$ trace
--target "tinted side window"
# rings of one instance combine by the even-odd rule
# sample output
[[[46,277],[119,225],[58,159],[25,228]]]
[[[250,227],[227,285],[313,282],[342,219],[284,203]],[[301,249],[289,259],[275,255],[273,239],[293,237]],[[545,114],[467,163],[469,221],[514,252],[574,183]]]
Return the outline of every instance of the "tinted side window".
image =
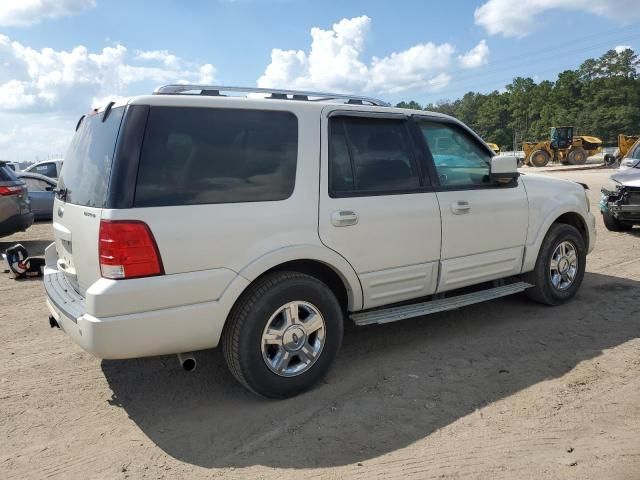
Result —
[[[53,178],[57,178],[57,172],[56,163],[51,162],[40,164],[35,166],[31,171],[43,175]]]
[[[419,120],[418,124],[425,138],[434,161],[441,185],[446,186],[468,186],[488,184],[489,180],[491,155],[463,130],[450,124]]]
[[[289,112],[232,109],[151,107],[141,154],[134,204],[138,207],[284,200],[291,195],[294,190],[298,144],[298,119]]]
[[[411,141],[405,120],[346,117],[330,117],[329,130],[329,165],[330,177],[329,188],[332,193],[391,193],[411,190],[420,187],[419,173],[414,159]]]

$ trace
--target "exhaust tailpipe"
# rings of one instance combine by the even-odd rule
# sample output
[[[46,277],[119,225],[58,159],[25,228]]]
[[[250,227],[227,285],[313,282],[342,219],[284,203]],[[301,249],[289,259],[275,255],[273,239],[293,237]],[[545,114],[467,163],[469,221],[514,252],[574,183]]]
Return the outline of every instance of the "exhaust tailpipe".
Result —
[[[197,362],[193,354],[189,352],[185,353],[178,353],[177,356],[180,364],[183,369],[188,372],[195,370],[197,366]]]

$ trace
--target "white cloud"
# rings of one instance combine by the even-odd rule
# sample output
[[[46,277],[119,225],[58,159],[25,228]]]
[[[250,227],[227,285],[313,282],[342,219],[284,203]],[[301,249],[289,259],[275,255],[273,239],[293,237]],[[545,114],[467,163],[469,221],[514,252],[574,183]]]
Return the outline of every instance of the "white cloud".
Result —
[[[84,10],[95,6],[95,0],[0,0],[0,26],[27,26],[41,21],[47,19],[76,14]]]
[[[180,60],[174,55],[165,50],[142,51],[138,50],[136,55],[136,59],[145,60],[157,61],[162,63],[166,66],[170,68],[178,68],[180,65]]]
[[[627,50],[628,49],[632,49],[632,47],[628,45],[619,45],[613,48],[617,53],[621,53]]]
[[[371,19],[365,15],[336,22],[329,31],[316,27],[311,29],[311,45],[308,53],[302,50],[285,50],[274,48],[271,54],[271,62],[257,82],[260,87],[308,89],[314,89],[343,92],[399,93],[407,90],[422,91],[432,91],[445,87],[452,77],[444,71],[450,67],[455,48],[447,43],[437,45],[431,42],[415,45],[407,49],[381,58],[375,56],[368,63],[362,59],[366,38],[371,26]]]
[[[458,56],[459,63],[463,68],[470,69],[477,68],[488,63],[488,59],[490,51],[486,42],[483,38],[475,47],[463,54]]]
[[[91,108],[104,105],[111,100],[117,100],[134,94],[149,93],[159,84],[184,82],[195,83],[215,83],[216,70],[213,65],[189,62],[165,51],[132,53],[123,45],[108,46],[93,53],[81,45],[67,51],[45,48],[38,50],[22,44],[0,34],[0,131],[5,135],[0,137],[0,158],[32,160],[36,154],[43,157],[50,153],[61,153],[65,151],[77,119]]]
[[[588,12],[595,15],[602,16],[624,23],[640,18],[640,11],[637,0],[489,0],[475,10],[475,23],[485,28],[490,35],[501,34],[507,37],[523,37],[531,33],[543,23],[542,14],[553,9],[560,9],[569,11]]]
[[[48,48],[37,50],[11,40],[0,34],[0,110],[61,111],[83,111],[90,107],[92,100],[110,95],[128,95],[133,84],[192,82],[214,82],[215,68],[210,64],[197,65],[182,60],[166,51],[140,52],[131,59],[127,48],[122,45],[106,47],[95,53],[90,53],[85,46],[78,46],[69,51],[58,51]]]

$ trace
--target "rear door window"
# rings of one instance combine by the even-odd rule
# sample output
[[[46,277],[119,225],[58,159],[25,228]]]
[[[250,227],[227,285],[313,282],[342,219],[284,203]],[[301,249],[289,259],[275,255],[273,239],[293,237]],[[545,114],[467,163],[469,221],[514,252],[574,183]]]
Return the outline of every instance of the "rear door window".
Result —
[[[77,131],[66,154],[58,185],[58,189],[66,189],[66,201],[70,203],[85,206],[102,208],[105,204],[108,185],[117,138],[125,107],[118,107],[112,109],[104,122],[102,112],[84,118]]]
[[[414,158],[412,144],[405,119],[370,118],[338,116],[330,119],[329,130],[329,189],[332,196],[349,195],[363,196],[369,194],[400,193],[414,190],[420,187],[420,175]]]
[[[200,108],[151,107],[141,154],[134,204],[138,207],[220,203],[228,203],[283,200],[289,197],[294,190],[298,144],[298,121],[292,113],[280,111]]]

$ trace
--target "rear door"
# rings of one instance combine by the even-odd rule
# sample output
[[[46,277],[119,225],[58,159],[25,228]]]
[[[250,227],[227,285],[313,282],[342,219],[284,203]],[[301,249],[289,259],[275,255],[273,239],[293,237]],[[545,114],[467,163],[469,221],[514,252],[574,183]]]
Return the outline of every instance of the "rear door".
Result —
[[[351,264],[358,275],[363,289],[365,309],[433,294],[436,287],[440,246],[440,213],[437,199],[421,166],[423,159],[415,144],[407,119],[404,115],[384,115],[337,109],[323,118],[323,143],[321,169],[321,185],[319,215],[319,235],[324,244],[340,254]]]
[[[102,112],[84,118],[79,127],[68,150],[58,183],[58,191],[53,208],[53,226],[57,257],[57,265],[77,291],[84,295],[86,289],[100,277],[100,270],[98,256],[98,240],[101,212],[105,204],[115,148],[119,130],[124,113],[125,107],[112,108],[106,119]]]
[[[442,228],[441,270],[438,293],[509,276],[520,273],[528,226],[528,203],[525,188],[520,180],[508,185],[498,185],[489,183],[491,152],[468,130],[457,123],[440,119],[423,117],[416,120],[432,159],[433,176],[437,178],[437,195],[441,208]]]

